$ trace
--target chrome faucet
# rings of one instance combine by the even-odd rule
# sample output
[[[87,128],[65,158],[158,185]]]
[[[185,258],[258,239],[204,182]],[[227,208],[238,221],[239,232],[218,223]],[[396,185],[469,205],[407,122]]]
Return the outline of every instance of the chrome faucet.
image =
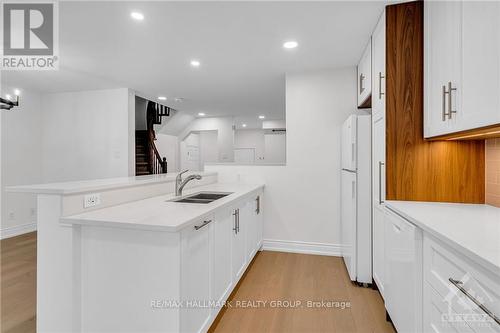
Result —
[[[182,180],[182,175],[190,170],[185,170],[181,172],[176,176],[175,189],[175,195],[178,196],[182,196],[182,191],[186,184],[190,181],[195,179],[197,180],[201,180],[202,176],[198,174],[199,175],[191,175],[186,178],[187,179]]]

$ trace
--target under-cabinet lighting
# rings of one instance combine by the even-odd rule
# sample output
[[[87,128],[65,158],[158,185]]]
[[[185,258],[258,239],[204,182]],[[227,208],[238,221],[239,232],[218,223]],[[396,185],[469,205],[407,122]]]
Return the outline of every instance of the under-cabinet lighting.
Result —
[[[451,138],[447,139],[448,141],[457,140],[468,138],[477,137],[487,136],[489,135],[500,134],[500,130],[496,131],[494,131],[482,133],[473,134],[456,137]]]

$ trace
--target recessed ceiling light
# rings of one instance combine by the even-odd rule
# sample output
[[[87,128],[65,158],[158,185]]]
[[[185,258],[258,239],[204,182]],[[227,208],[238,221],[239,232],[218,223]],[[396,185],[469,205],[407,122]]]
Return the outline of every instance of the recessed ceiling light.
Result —
[[[263,115],[261,115],[257,118],[261,119],[265,119],[265,116]]]
[[[5,95],[7,100],[11,100],[11,98],[12,98],[10,94],[7,94]]]
[[[243,123],[245,124],[242,124],[242,127],[245,127],[243,128],[247,127],[247,124]]]
[[[198,116],[204,116],[207,115],[203,112],[200,112],[199,111]]]
[[[137,12],[133,12],[129,15],[134,19],[140,21],[142,21],[144,19],[144,15],[141,13]]]
[[[167,97],[163,96],[159,96],[158,99],[158,100],[162,100],[163,101],[167,100]]]
[[[15,89],[14,92],[15,95],[18,96],[20,95],[20,90],[19,89]]]
[[[174,101],[178,103],[182,103],[184,100],[185,99],[181,97],[178,97],[174,98]]]
[[[288,49],[292,49],[297,47],[298,45],[299,44],[295,41],[288,41],[283,44],[284,49],[285,48]]]
[[[196,60],[191,60],[190,65],[193,67],[199,67],[200,65],[200,61]]]

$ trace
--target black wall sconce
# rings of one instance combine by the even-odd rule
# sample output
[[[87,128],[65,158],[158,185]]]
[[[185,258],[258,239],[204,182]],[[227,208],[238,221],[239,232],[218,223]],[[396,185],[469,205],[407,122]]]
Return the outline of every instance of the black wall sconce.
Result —
[[[16,106],[19,106],[19,95],[16,95],[16,99],[17,100],[13,101],[8,98],[7,99],[0,97],[0,109],[3,110],[9,110]]]

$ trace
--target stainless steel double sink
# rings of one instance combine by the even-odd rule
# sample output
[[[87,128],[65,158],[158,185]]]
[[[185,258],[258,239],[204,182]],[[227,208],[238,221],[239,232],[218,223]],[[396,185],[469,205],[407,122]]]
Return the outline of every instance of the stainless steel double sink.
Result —
[[[183,203],[188,203],[207,204],[232,194],[232,192],[201,192],[197,193],[186,196],[180,198],[176,198],[168,201],[172,202]]]

